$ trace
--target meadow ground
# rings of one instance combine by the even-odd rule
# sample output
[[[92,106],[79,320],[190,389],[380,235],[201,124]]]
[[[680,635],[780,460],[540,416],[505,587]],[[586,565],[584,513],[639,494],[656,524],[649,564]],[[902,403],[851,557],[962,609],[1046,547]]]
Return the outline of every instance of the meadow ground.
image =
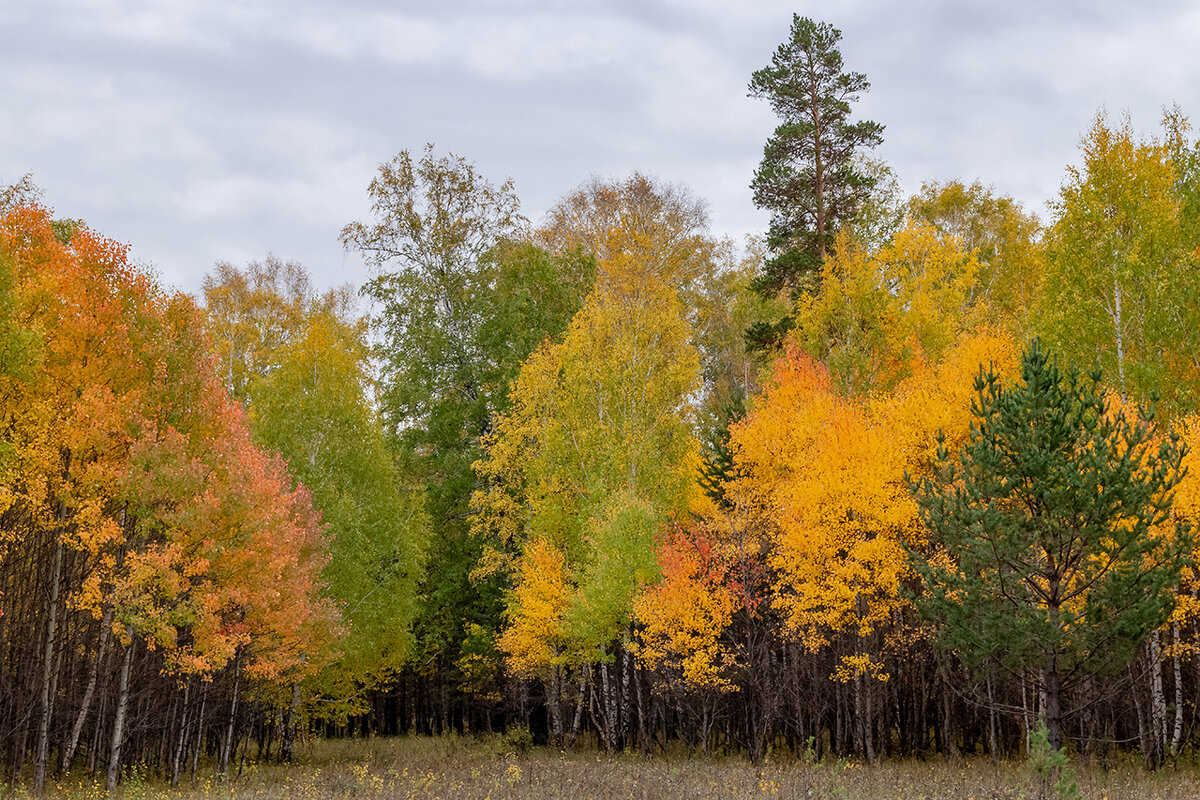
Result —
[[[466,800],[520,800],[539,798],[570,800],[653,800],[657,798],[837,798],[847,800],[895,798],[950,799],[1035,798],[1041,795],[1029,771],[1016,762],[995,764],[985,759],[907,761],[868,766],[842,760],[811,764],[790,757],[755,767],[740,758],[661,757],[645,760],[631,754],[611,757],[591,752],[563,752],[535,748],[526,753],[512,752],[503,739],[401,739],[315,741],[299,748],[298,762],[291,765],[245,764],[240,777],[225,784],[203,777],[173,790],[132,770],[116,795],[125,800],[295,799],[300,800],[401,800],[423,798]],[[1194,800],[1200,797],[1200,767],[1187,765],[1151,774],[1132,761],[1115,766],[1075,765],[1075,776],[1081,798],[1115,800]],[[72,777],[52,786],[48,796],[65,800],[97,800],[104,796],[102,786],[87,778]],[[0,790],[0,797],[30,798],[28,789]]]

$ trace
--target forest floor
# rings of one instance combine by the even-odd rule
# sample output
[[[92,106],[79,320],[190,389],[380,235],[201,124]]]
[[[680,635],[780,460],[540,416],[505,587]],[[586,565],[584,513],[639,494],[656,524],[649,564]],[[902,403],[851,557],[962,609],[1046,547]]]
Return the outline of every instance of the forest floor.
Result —
[[[741,758],[607,756],[593,752],[565,752],[535,747],[526,753],[514,753],[503,738],[487,740],[413,738],[317,741],[298,747],[298,762],[290,765],[244,763],[241,776],[225,784],[205,776],[174,789],[131,770],[116,795],[123,800],[275,800],[394,800],[423,798],[465,800],[523,800],[536,798],[637,800],[731,798],[837,798],[841,800],[1038,798],[1057,796],[1052,792],[1042,795],[1029,770],[1018,762],[994,763],[986,759],[899,761],[870,766],[842,759],[815,763],[789,758],[756,766]],[[1151,773],[1132,760],[1113,766],[1078,764],[1073,768],[1080,798],[1102,800],[1195,800],[1200,797],[1200,765],[1183,766]],[[104,797],[103,785],[88,778],[68,778],[51,787],[48,796],[68,800],[98,800]],[[22,787],[10,793],[0,785],[0,797],[27,798],[33,795]]]

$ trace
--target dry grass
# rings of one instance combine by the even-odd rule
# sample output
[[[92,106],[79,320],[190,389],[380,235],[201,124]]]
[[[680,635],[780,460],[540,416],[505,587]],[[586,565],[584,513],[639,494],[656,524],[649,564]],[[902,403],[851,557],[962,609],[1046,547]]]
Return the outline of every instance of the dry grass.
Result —
[[[460,800],[519,800],[538,798],[636,800],[659,798],[844,798],[848,800],[890,798],[975,800],[1036,797],[1028,776],[1017,763],[994,764],[986,760],[895,762],[872,767],[844,761],[811,764],[790,759],[757,767],[739,759],[609,757],[590,752],[566,753],[541,749],[522,755],[507,753],[502,740],[477,741],[451,738],[318,741],[299,749],[299,763],[287,766],[247,764],[241,778],[225,785],[206,778],[173,791],[158,782],[130,773],[118,794],[124,800],[208,800],[212,799],[387,800],[411,798],[442,798]],[[1094,765],[1076,767],[1080,797],[1110,800],[1200,799],[1200,774],[1193,766],[1151,774],[1130,763],[1110,770]],[[57,785],[50,796],[84,800],[103,797],[102,788],[87,779],[72,779]],[[27,797],[20,788],[13,796]]]

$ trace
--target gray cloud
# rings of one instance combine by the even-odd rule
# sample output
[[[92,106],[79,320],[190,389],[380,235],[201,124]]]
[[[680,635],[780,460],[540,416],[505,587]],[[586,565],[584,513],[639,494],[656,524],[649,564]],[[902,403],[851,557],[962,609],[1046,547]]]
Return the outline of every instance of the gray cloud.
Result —
[[[1200,113],[1193,42],[1200,41],[1200,13],[1181,1],[1136,8],[1126,3],[962,2],[853,0],[838,4],[730,3],[723,0],[623,0],[593,4],[541,0],[428,4],[423,2],[136,2],[132,0],[9,0],[0,6],[0,27],[5,43],[0,82],[0,182],[32,171],[60,215],[80,217],[111,237],[132,243],[135,256],[155,264],[166,282],[192,292],[217,259],[242,262],[272,253],[304,262],[324,285],[366,277],[358,258],[342,253],[336,237],[343,223],[367,215],[366,186],[379,162],[428,142],[467,157],[496,182],[511,175],[532,218],[590,175],[623,175],[637,169],[690,186],[710,203],[715,230],[736,235],[765,228],[766,217],[751,206],[748,182],[774,121],[765,103],[746,98],[746,82],[787,34],[793,9],[841,27],[846,65],[867,74],[873,86],[856,111],[887,126],[882,151],[910,192],[929,179],[980,178],[1043,213],[1096,110],[1129,111],[1139,129],[1153,132],[1164,104]]]

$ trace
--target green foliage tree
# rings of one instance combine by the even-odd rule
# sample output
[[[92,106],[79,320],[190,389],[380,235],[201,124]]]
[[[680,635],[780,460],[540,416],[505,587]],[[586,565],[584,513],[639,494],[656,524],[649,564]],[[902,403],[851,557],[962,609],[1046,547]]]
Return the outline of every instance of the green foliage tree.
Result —
[[[1166,621],[1173,605],[1173,590],[1190,547],[1188,530],[1169,516],[1173,490],[1180,479],[1183,448],[1174,437],[1155,441],[1152,410],[1144,406],[1117,409],[1106,398],[1098,368],[1085,377],[1072,370],[1064,374],[1035,339],[1023,356],[1020,381],[1006,388],[993,371],[979,373],[968,441],[956,455],[939,446],[936,476],[913,484],[921,515],[932,536],[934,552],[925,557],[913,554],[912,563],[928,591],[916,600],[921,611],[939,624],[938,640],[973,668],[989,662],[1016,676],[1035,671],[1044,698],[1043,715],[1053,749],[1062,748],[1063,697],[1083,679],[1124,666],[1148,633]]]
[[[28,377],[29,370],[37,356],[37,337],[35,333],[24,329],[18,324],[16,302],[13,295],[14,273],[13,260],[9,254],[0,251],[0,386],[13,381],[21,381]],[[8,446],[8,439],[0,439],[0,464],[2,464],[3,452]]]
[[[541,676],[554,687],[559,665],[601,662],[601,695],[616,704],[612,676],[606,666],[628,641],[634,599],[640,587],[657,579],[656,536],[665,520],[687,514],[693,498],[698,446],[691,432],[691,402],[699,386],[699,358],[675,288],[642,260],[645,234],[625,230],[628,241],[600,265],[601,279],[570,324],[561,342],[540,347],[524,364],[513,386],[511,407],[487,441],[487,454],[476,466],[486,487],[475,495],[473,529],[489,548],[480,570],[509,574],[514,585],[507,611],[509,623],[499,641],[514,673]],[[619,737],[612,710],[604,712],[603,742],[612,749]],[[560,574],[555,581],[546,581],[551,564]]]
[[[422,593],[424,600],[418,622],[418,661],[445,689],[468,673],[483,674],[488,671],[460,655],[480,652],[481,631],[495,631],[500,626],[501,588],[498,581],[472,581],[470,573],[480,554],[480,540],[468,536],[469,499],[477,484],[471,465],[480,455],[480,440],[491,432],[496,416],[506,408],[508,387],[529,354],[547,338],[560,334],[587,294],[595,271],[592,259],[574,249],[552,255],[529,243],[511,180],[494,186],[462,157],[437,155],[429,145],[419,158],[405,151],[383,165],[369,187],[373,220],[348,224],[341,233],[344,245],[363,254],[374,273],[362,291],[377,304],[379,412],[402,471],[424,487],[433,529],[430,549],[439,556],[430,563]],[[441,718],[448,719],[448,691],[442,691]]]
[[[772,213],[767,245],[775,252],[753,284],[762,294],[775,295],[786,288],[794,298],[815,288],[824,258],[838,230],[859,212],[877,178],[855,158],[882,142],[883,125],[870,121],[850,121],[851,103],[870,87],[863,73],[844,71],[838,44],[842,32],[828,24],[794,14],[789,39],[778,47],[769,65],[753,73],[749,88],[752,97],[767,99],[781,122],[765,145],[763,159],[751,183],[756,205]],[[776,347],[791,324],[787,318],[776,323],[758,323],[747,331],[747,341],[754,347]]]
[[[748,237],[742,248],[737,248],[730,239],[718,242],[717,257],[699,282],[697,291],[681,298],[689,309],[689,317],[694,329],[694,341],[700,354],[702,375],[702,395],[697,406],[698,435],[706,441],[721,437],[731,421],[728,408],[757,391],[759,375],[768,362],[767,353],[747,350],[744,336],[745,329],[758,319],[783,317],[790,305],[777,298],[766,298],[749,287],[765,253],[765,243],[761,237]]]
[[[310,678],[310,690],[326,699],[321,708],[334,716],[357,709],[364,689],[372,687],[413,654],[412,631],[425,562],[429,523],[420,493],[406,487],[388,451],[380,422],[374,410],[366,324],[353,310],[353,295],[344,287],[318,296],[304,266],[271,258],[241,268],[221,262],[203,283],[207,323],[218,370],[232,394],[247,405],[252,433],[258,444],[282,454],[293,478],[306,486],[330,536],[330,559],[322,574],[326,595],[341,607],[347,626],[346,636],[336,644],[339,657],[320,660],[329,665]]]
[[[1186,300],[1200,296],[1200,140],[1192,138],[1192,125],[1177,106],[1166,111],[1163,120],[1164,144],[1175,175],[1175,190],[1179,198],[1180,252],[1176,270],[1173,300],[1165,309],[1171,327],[1168,366],[1173,378],[1178,398],[1175,404],[1182,410],[1195,411],[1200,408],[1200,305]]]
[[[37,335],[32,331],[23,329],[17,318],[17,304],[13,293],[15,265],[12,255],[8,251],[0,250],[0,401],[6,400],[15,389],[16,385],[28,379],[30,370],[37,358]],[[41,193],[32,180],[31,176],[27,174],[14,184],[0,187],[0,216],[17,207],[33,203],[39,198]],[[4,426],[4,435],[0,437],[0,471],[4,467],[6,458],[12,447],[8,430],[9,423]]]
[[[380,407],[384,421],[407,468],[430,485],[430,510],[439,521],[463,517],[474,482],[470,467],[477,454],[479,439],[490,431],[493,418],[521,361],[549,334],[561,331],[586,294],[592,273],[589,259],[567,255],[554,259],[534,247],[522,245],[524,221],[510,180],[495,187],[461,156],[437,156],[429,145],[418,160],[405,150],[383,166],[368,188],[375,220],[351,223],[342,230],[343,245],[361,252],[375,272],[362,291],[380,306],[375,325],[382,339],[377,352],[381,365]]]
[[[1200,142],[1192,138],[1192,125],[1178,105],[1164,111],[1163,124],[1164,144],[1176,176],[1175,187],[1181,199],[1181,222],[1184,227],[1184,237],[1192,248],[1200,246]]]
[[[755,320],[784,315],[788,305],[775,298],[765,298],[748,287],[762,259],[765,246],[759,237],[750,237],[742,248],[729,239],[714,239],[710,232],[706,204],[683,185],[666,183],[636,172],[622,180],[593,178],[555,203],[535,233],[536,239],[554,253],[567,254],[577,250],[594,255],[604,281],[609,263],[633,255],[642,278],[664,282],[676,291],[693,334],[693,342],[700,354],[703,381],[697,411],[699,428],[707,433],[726,426],[722,411],[734,395],[745,395],[754,390],[757,373],[765,361],[761,353],[747,353],[742,333]]]
[[[1180,177],[1171,159],[1170,148],[1159,141],[1137,139],[1128,116],[1116,127],[1101,113],[1082,141],[1083,165],[1070,168],[1059,198],[1053,206],[1054,220],[1048,235],[1048,267],[1039,326],[1055,351],[1082,364],[1097,360],[1122,392],[1143,400],[1156,390],[1163,391],[1165,411],[1189,410],[1200,397],[1200,340],[1193,334],[1200,324],[1194,252],[1187,245],[1181,214]]]
[[[907,198],[903,193],[898,176],[886,162],[860,153],[855,157],[856,169],[866,177],[871,189],[852,220],[845,227],[850,228],[855,239],[870,252],[886,246],[906,221]]]
[[[27,173],[14,183],[6,185],[0,185],[0,214],[5,214],[18,207],[39,204],[43,196],[43,191],[33,180],[32,173]]]
[[[303,330],[304,318],[315,298],[307,270],[300,264],[268,256],[264,261],[249,262],[244,268],[220,261],[203,280],[202,291],[207,313],[206,317],[219,372],[231,396],[244,404],[249,401],[249,387],[255,378],[263,375],[271,368],[275,352]],[[343,308],[349,293],[344,289],[327,297],[324,302],[331,308]]]
[[[347,326],[329,310],[318,306],[306,315],[302,329],[274,354],[272,368],[250,384],[252,429],[258,441],[282,453],[293,476],[307,487],[331,534],[330,561],[323,573],[329,595],[340,604],[350,630],[339,646],[341,657],[318,677],[318,691],[352,709],[362,687],[372,686],[402,666],[412,652],[412,630],[425,563],[428,525],[422,497],[405,487],[385,444],[381,428],[370,403],[367,351],[361,327]]]
[[[823,268],[819,290],[801,299],[796,307],[793,340],[812,356],[828,366],[839,390],[846,396],[864,396],[888,390],[908,374],[917,360],[929,359],[936,363],[953,343],[978,323],[981,316],[977,294],[979,265],[972,254],[964,251],[955,237],[939,235],[929,224],[909,218],[885,246],[868,251],[849,230],[841,232]]]
[[[721,424],[715,426],[703,442],[702,461],[700,466],[699,481],[706,495],[722,509],[732,508],[732,503],[727,494],[727,485],[736,477],[736,468],[733,461],[733,454],[730,448],[730,427],[741,421],[746,416],[745,396],[740,392],[735,392],[723,410],[720,418]]]

